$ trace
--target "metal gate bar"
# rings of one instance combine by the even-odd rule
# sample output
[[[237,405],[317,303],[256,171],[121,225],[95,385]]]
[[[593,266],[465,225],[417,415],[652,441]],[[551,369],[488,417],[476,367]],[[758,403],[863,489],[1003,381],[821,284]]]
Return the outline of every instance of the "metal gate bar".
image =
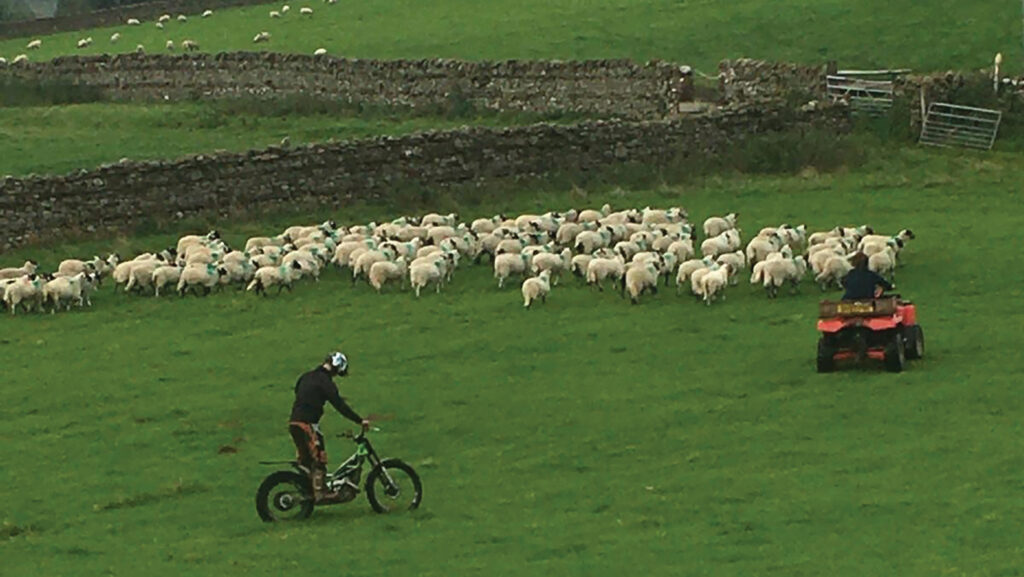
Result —
[[[994,144],[1001,118],[1001,111],[944,103],[931,103],[923,121],[919,142],[926,145],[939,146],[956,146],[989,150]]]

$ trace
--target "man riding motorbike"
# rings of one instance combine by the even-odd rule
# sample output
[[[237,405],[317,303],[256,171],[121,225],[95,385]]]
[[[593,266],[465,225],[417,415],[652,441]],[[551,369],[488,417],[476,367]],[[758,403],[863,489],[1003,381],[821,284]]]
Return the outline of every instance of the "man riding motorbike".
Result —
[[[295,386],[295,398],[289,422],[289,432],[296,447],[300,464],[309,470],[316,503],[336,501],[343,497],[340,491],[327,492],[324,487],[327,468],[327,458],[323,436],[319,429],[319,421],[323,413],[324,404],[328,402],[343,416],[360,425],[365,432],[371,424],[350,408],[332,380],[334,376],[345,377],[348,373],[348,359],[342,352],[331,352],[318,367],[300,376]],[[358,486],[346,478],[342,481],[352,489],[358,492]]]

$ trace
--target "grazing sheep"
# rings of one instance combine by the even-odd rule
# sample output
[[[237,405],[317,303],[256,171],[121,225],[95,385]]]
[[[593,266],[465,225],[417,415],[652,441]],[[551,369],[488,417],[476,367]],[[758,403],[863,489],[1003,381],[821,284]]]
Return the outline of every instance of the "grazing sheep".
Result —
[[[379,293],[380,293],[384,284],[390,280],[400,280],[404,288],[404,280],[407,273],[407,263],[404,258],[400,258],[396,261],[387,261],[377,262],[371,265],[369,272],[369,281],[372,287]]]
[[[187,22],[187,18],[184,14],[180,14],[177,16],[177,20],[182,23]]]
[[[36,50],[40,48],[42,44],[42,40],[38,39],[34,39],[27,44],[26,48],[30,50]]]
[[[728,230],[735,229],[737,225],[738,213],[730,213],[723,217],[710,217],[702,224],[706,239],[717,236]]]
[[[175,45],[173,41],[171,40],[167,40],[165,46],[168,51],[172,51],[175,49]]]
[[[653,294],[657,294],[657,288],[659,272],[654,263],[633,263],[627,269],[623,277],[621,286],[623,293],[628,292],[632,304],[638,304],[639,298],[644,292],[649,291]]]
[[[38,263],[33,260],[26,260],[22,267],[16,268],[8,268],[0,269],[0,280],[18,278],[27,275],[35,274],[38,268]]]
[[[417,299],[420,295],[421,289],[433,282],[436,286],[436,292],[440,293],[441,285],[443,282],[443,267],[444,259],[440,259],[426,262],[420,261],[414,261],[409,267],[410,285],[414,289]]]
[[[162,30],[163,28],[164,30],[164,24],[161,22],[157,22],[155,25],[155,27]]]
[[[115,33],[110,36],[110,41],[111,43],[115,43],[120,39],[120,35],[119,33]]]
[[[521,254],[505,253],[495,256],[493,263],[494,274],[494,278],[498,279],[498,289],[503,288],[505,279],[514,274],[523,275],[532,266],[530,254]]]
[[[732,265],[727,262],[717,269],[712,269],[702,276],[699,282],[701,294],[706,305],[710,306],[717,293],[722,292],[722,300],[725,300],[724,288],[729,283],[729,279],[735,277],[732,271]]]
[[[201,15],[202,18],[207,18],[213,15],[214,14],[213,10],[207,9]]]
[[[572,263],[572,251],[566,247],[560,254],[544,253],[538,254],[533,258],[531,269],[535,275],[544,271],[550,271],[553,285],[557,286],[562,272],[570,270]]]
[[[165,13],[158,18],[158,22],[162,22],[161,23],[170,21],[171,20],[171,16],[170,15]]]
[[[2,57],[0,57],[0,65],[6,65],[7,63],[7,62],[6,58]]]
[[[281,13],[283,14],[289,12],[290,10],[290,6],[288,5],[283,5],[281,9]]]
[[[183,50],[191,52],[192,51],[196,51],[200,49],[199,44],[194,41],[189,39],[184,39],[181,44]]]
[[[307,7],[301,7],[300,10],[300,14],[305,15],[311,15],[313,14],[313,10],[311,8]]]
[[[3,298],[12,315],[16,315],[16,308],[20,303],[26,312],[30,309],[30,305],[34,305],[37,310],[41,310],[42,284],[42,278],[33,273],[27,275],[21,276],[6,285]]]
[[[327,54],[327,50],[324,48],[319,48],[314,51],[314,56],[322,56]]]
[[[177,286],[177,291],[180,296],[184,297],[187,290],[192,289],[193,293],[198,297],[198,289],[202,287],[204,295],[208,295],[213,287],[218,286],[220,281],[220,277],[227,273],[224,269],[213,264],[192,264],[185,267],[182,271]]]
[[[19,54],[12,59],[11,64],[14,65],[28,62],[28,56],[25,54]]]
[[[271,18],[280,18],[281,16],[280,12],[276,11],[277,10],[273,10],[269,12],[270,19]]]
[[[544,270],[536,277],[532,277],[524,280],[521,291],[524,298],[524,307],[529,309],[534,301],[538,299],[542,302],[546,302],[546,295],[550,292],[551,286],[550,280],[551,274],[551,270]]]
[[[90,46],[92,43],[92,39],[93,38],[89,37],[87,38],[78,40],[77,44],[77,48],[81,49]]]
[[[154,296],[159,297],[161,289],[167,286],[174,286],[179,282],[183,268],[182,266],[162,264],[152,271],[151,282],[154,289]]]
[[[263,31],[254,36],[253,42],[256,43],[269,42],[271,36],[269,32]]]
[[[130,18],[126,20],[126,24],[130,26],[137,26],[141,24],[140,20],[139,20],[135,18]]]
[[[136,54],[144,54],[145,50],[144,45],[140,44],[137,44],[135,51]]]

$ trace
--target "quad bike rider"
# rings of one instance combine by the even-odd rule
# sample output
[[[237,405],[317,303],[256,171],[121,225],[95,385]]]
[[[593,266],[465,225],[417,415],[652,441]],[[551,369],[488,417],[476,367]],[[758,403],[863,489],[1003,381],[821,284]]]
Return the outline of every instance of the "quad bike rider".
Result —
[[[354,480],[344,479],[350,490],[328,492],[325,488],[327,461],[324,438],[319,429],[319,421],[323,414],[324,404],[329,402],[341,415],[361,426],[364,433],[371,423],[358,415],[345,401],[332,379],[336,376],[345,377],[348,373],[348,358],[338,351],[330,353],[319,366],[300,376],[295,386],[295,398],[288,426],[289,432],[296,447],[298,462],[309,471],[315,504],[337,503],[353,497],[358,490],[358,473]]]

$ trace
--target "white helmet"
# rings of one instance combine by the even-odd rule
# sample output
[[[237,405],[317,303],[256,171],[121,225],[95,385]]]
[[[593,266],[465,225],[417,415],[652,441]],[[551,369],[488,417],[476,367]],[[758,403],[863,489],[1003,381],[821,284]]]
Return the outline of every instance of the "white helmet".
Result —
[[[348,369],[348,360],[346,355],[338,351],[336,351],[329,354],[325,360],[325,363],[331,367],[331,371],[333,375],[343,376],[347,375]]]

